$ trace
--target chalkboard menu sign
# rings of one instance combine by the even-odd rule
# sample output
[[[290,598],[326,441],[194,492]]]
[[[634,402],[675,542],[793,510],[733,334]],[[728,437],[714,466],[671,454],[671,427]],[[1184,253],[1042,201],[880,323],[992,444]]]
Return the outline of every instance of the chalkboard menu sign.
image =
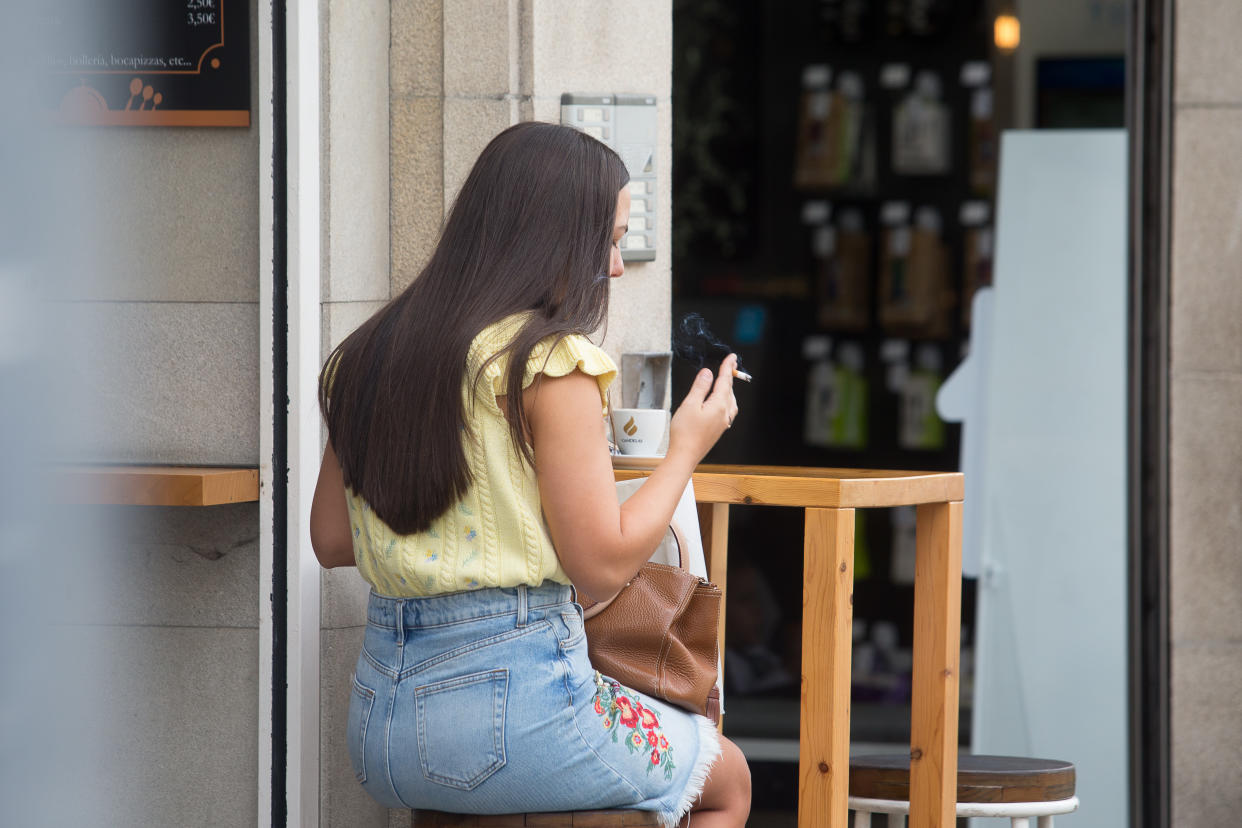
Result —
[[[249,0],[41,0],[39,13],[47,45],[46,76],[49,86],[46,100],[54,107],[53,120],[61,124],[111,126],[248,126],[250,122],[249,43]]]

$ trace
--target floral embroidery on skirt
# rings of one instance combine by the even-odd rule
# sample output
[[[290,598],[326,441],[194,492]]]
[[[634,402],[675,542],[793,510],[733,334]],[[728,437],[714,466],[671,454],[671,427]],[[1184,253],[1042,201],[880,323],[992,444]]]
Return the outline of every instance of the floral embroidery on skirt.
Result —
[[[647,773],[661,766],[666,779],[671,779],[675,766],[672,756],[672,748],[660,725],[658,712],[644,705],[641,701],[627,693],[625,688],[616,681],[605,680],[597,670],[595,674],[596,693],[594,699],[594,710],[601,718],[601,723],[605,730],[612,730],[612,742],[617,742],[623,738],[631,754],[641,753],[647,762]],[[621,736],[626,728],[630,731],[627,735]]]

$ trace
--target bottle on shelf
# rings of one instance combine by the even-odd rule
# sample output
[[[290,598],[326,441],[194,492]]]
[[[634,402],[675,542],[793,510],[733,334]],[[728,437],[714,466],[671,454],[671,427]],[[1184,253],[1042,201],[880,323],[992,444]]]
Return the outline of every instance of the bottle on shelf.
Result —
[[[839,211],[835,224],[823,224],[813,229],[812,242],[816,269],[817,321],[825,329],[841,331],[865,331],[870,323],[869,313],[871,273],[871,238],[865,227],[862,212],[854,207]]]
[[[994,192],[997,160],[997,139],[995,125],[993,118],[993,93],[989,87],[979,87],[971,93],[968,161],[970,190],[978,195],[989,196]]]
[[[893,117],[892,146],[892,170],[899,175],[941,175],[949,172],[951,163],[950,116],[948,108],[941,99],[941,81],[936,73],[924,70],[917,73],[911,91],[897,103]]]
[[[900,211],[887,204],[883,212],[892,220],[887,229],[882,252],[879,313],[881,325],[889,332],[912,336],[932,338],[949,336],[952,329],[951,311],[955,301],[955,294],[948,277],[948,251],[942,239],[942,223],[939,210],[925,205],[915,211],[913,224],[907,224],[904,216],[908,214],[908,207]]]

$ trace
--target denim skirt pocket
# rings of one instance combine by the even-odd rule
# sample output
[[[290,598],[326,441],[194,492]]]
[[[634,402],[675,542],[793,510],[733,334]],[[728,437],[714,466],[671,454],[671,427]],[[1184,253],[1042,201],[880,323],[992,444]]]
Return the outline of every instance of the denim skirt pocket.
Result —
[[[423,775],[428,781],[460,790],[472,790],[505,765],[506,755],[504,730],[509,677],[507,668],[454,677],[419,687],[415,690],[418,746]]]
[[[572,648],[584,639],[585,633],[583,618],[576,606],[559,612],[559,622],[557,629],[559,644],[564,649]]]
[[[365,783],[367,778],[365,763],[365,750],[367,730],[375,700],[375,692],[361,684],[355,675],[352,682],[352,689],[347,728],[347,737],[349,754],[352,767],[359,782]]]

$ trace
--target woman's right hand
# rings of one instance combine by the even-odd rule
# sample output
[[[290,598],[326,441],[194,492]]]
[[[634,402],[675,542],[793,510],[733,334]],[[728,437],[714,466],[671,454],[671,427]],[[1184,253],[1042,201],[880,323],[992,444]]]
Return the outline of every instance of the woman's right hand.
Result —
[[[577,370],[563,377],[543,377],[526,391],[541,502],[549,533],[565,573],[580,591],[596,601],[616,594],[650,556],[664,534],[695,467],[728,426],[738,410],[732,391],[732,372],[737,360],[732,354],[721,363],[721,377],[713,382],[712,371],[703,370],[671,420],[668,454],[651,473],[642,487],[622,504],[617,501],[614,470],[605,439],[597,380]]]
[[[714,382],[712,372],[706,368],[702,369],[695,378],[684,400],[671,418],[668,455],[684,455],[693,465],[697,465],[732,423],[739,410],[733,391],[733,370],[738,362],[736,354],[729,354],[721,364],[719,373]]]

